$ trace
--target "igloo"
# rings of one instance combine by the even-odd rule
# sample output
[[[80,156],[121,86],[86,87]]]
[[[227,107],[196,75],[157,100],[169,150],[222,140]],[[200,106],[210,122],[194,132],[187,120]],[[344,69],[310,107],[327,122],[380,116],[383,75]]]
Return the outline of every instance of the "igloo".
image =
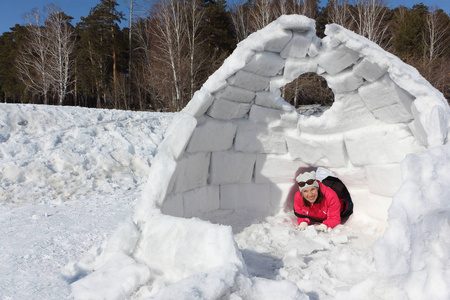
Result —
[[[218,213],[236,213],[243,212],[267,216],[291,210],[296,187],[294,179],[299,172],[324,167],[336,174],[348,187],[355,203],[355,214],[364,213],[386,225],[392,198],[402,184],[402,162],[409,153],[424,153],[427,149],[447,144],[449,107],[445,98],[412,68],[368,40],[335,24],[327,26],[324,40],[316,37],[314,20],[298,15],[285,15],[244,40],[224,63],[205,83],[185,108],[174,118],[153,162],[145,189],[136,207],[133,219],[118,229],[115,240],[122,240],[121,244],[108,242],[95,260],[94,269],[118,253],[125,258],[124,266],[148,266],[179,279],[228,264],[245,273],[245,266],[234,244],[231,228],[202,221]],[[325,78],[336,98],[332,107],[319,117],[304,117],[281,97],[281,88],[306,72],[314,72]],[[143,275],[128,285],[131,290],[148,280],[148,275]],[[214,256],[217,265],[202,265],[202,257]],[[202,236],[204,243],[189,245],[191,235]],[[74,288],[88,285],[95,271]],[[184,259],[186,252],[198,258],[194,262]],[[211,241],[221,241],[212,247]],[[170,248],[170,254],[160,254]],[[160,247],[168,243],[171,247]]]

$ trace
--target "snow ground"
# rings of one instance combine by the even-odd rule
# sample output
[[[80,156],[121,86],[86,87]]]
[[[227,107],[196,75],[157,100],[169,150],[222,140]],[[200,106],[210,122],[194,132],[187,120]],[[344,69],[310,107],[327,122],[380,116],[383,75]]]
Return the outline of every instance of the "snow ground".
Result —
[[[76,260],[91,248],[97,248],[117,227],[118,223],[131,216],[153,156],[173,115],[167,114],[97,110],[26,105],[2,105],[0,156],[2,169],[0,181],[1,185],[0,223],[4,224],[0,232],[1,249],[0,254],[0,293],[1,299],[70,299],[70,282],[63,278],[61,270],[68,262]],[[298,287],[312,299],[329,299],[340,290],[345,290],[366,278],[375,271],[371,246],[380,235],[375,222],[368,222],[364,216],[354,216],[344,225],[339,226],[330,233],[318,234],[311,226],[305,233],[294,230],[295,218],[289,214],[262,219],[247,213],[239,214],[227,214],[204,216],[213,222],[232,226],[237,244],[242,254],[250,275],[255,278],[277,280],[287,279],[296,283]],[[163,287],[156,285],[157,279],[150,292],[154,293]],[[142,292],[131,297],[137,299],[146,298]]]
[[[0,222],[1,226],[0,235],[0,299],[69,299],[70,291],[68,283],[61,275],[61,268],[71,260],[75,260],[92,247],[99,244],[116,229],[119,222],[132,215],[135,202],[140,196],[141,187],[146,178],[151,160],[167,126],[172,118],[172,114],[114,111],[79,108],[0,104]]]

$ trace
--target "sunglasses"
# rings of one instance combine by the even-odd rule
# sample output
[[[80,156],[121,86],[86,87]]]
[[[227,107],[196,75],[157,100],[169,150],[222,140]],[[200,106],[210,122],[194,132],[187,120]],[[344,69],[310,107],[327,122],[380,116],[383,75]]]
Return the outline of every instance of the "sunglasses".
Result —
[[[306,184],[311,185],[316,181],[313,179],[308,179],[310,180],[305,181],[307,182],[303,181],[298,182],[298,186],[300,187],[304,187]]]

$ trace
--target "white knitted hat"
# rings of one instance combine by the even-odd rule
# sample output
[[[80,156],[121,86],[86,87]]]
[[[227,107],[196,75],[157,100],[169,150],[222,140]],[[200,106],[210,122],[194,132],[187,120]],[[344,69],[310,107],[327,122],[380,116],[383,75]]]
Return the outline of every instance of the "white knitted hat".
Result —
[[[315,171],[310,171],[312,172],[306,172],[298,175],[296,179],[297,183],[301,182],[305,182],[305,183],[306,184],[302,187],[299,186],[300,191],[301,191],[305,188],[313,186],[315,187],[319,187],[318,181],[316,180]],[[306,183],[306,180],[307,181],[311,179],[315,181],[311,184]]]

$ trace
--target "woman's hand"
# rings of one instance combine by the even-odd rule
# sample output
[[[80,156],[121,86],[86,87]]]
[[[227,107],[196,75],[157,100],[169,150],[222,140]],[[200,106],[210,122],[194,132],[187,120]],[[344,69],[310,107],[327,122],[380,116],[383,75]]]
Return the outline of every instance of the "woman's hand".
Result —
[[[307,222],[302,222],[298,225],[297,229],[298,227],[298,230],[303,231],[307,228],[308,225]]]
[[[316,231],[327,232],[328,229],[327,225],[323,224],[321,224],[315,227]]]

